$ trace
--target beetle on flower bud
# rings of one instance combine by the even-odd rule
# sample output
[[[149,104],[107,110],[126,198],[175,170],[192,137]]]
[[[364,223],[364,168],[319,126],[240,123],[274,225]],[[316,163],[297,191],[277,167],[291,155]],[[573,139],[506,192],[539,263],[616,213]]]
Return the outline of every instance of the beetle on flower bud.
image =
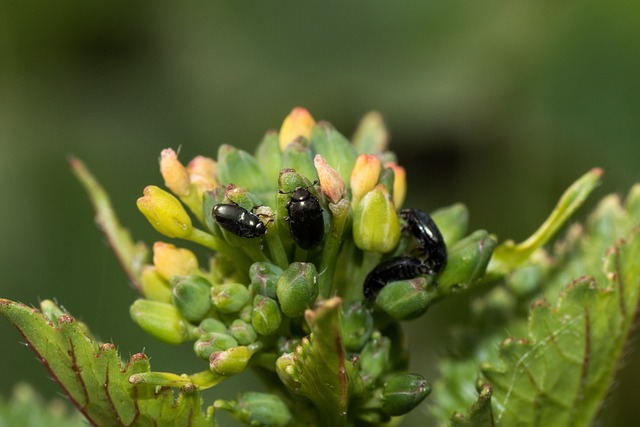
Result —
[[[253,238],[262,236],[268,231],[265,225],[255,213],[251,212],[236,204],[225,204],[221,203],[214,206],[212,212],[213,216],[220,227],[238,236],[245,238]]]
[[[292,193],[291,197],[286,205],[288,216],[287,220],[289,224],[290,232],[293,239],[302,249],[311,249],[319,244],[322,240],[324,236],[324,221],[320,204],[317,198],[308,191],[308,188],[302,187],[298,187]],[[314,185],[319,183],[315,180]]]

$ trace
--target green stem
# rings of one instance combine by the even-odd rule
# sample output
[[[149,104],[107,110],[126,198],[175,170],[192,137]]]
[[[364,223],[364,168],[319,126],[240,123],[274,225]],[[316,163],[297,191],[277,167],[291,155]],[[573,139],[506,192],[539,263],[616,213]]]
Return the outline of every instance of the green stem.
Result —
[[[353,276],[354,278],[351,284],[345,291],[344,301],[347,303],[363,299],[363,285],[367,275],[379,264],[383,254],[379,252],[365,251],[363,255],[363,259],[362,263]]]
[[[284,247],[280,238],[279,233],[278,226],[276,221],[272,221],[270,226],[268,226],[268,231],[265,236],[272,260],[274,261],[277,266],[284,270],[289,265],[289,261],[285,251]]]
[[[329,207],[332,213],[330,229],[326,236],[320,266],[318,281],[320,296],[325,299],[338,294],[337,281],[333,280],[337,257],[342,240],[346,222],[348,216],[350,203],[346,199],[342,199],[336,204],[330,204]]]
[[[193,228],[192,232],[188,239],[193,242],[213,250],[221,254],[234,262],[234,263],[241,271],[248,272],[249,268],[252,263],[249,257],[239,249],[229,245],[221,239],[197,228]]]

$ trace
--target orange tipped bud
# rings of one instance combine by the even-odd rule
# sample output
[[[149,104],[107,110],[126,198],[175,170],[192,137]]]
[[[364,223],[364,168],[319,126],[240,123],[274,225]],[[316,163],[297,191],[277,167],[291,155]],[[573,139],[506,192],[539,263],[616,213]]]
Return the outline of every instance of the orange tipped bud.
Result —
[[[217,162],[210,158],[202,156],[197,156],[189,162],[187,169],[191,183],[202,192],[214,190],[218,185],[216,177],[217,177]]]
[[[160,170],[165,182],[165,184],[172,192],[180,197],[183,197],[188,195],[190,191],[190,182],[189,175],[186,168],[179,161],[176,153],[173,149],[168,148],[163,150],[162,149],[160,160]]]
[[[393,194],[393,198],[396,209],[399,209],[403,203],[406,195],[406,172],[404,168],[392,162],[388,162],[390,163],[385,163],[384,167],[392,169],[394,174]]]
[[[324,193],[332,203],[337,203],[346,196],[346,185],[336,170],[331,167],[321,155],[317,154],[314,159],[314,163],[319,179],[321,188]]]
[[[379,159],[376,155],[361,154],[357,159],[351,175],[350,183],[352,192],[353,203],[356,205],[362,197],[373,189],[377,185],[381,170],[381,164]]]

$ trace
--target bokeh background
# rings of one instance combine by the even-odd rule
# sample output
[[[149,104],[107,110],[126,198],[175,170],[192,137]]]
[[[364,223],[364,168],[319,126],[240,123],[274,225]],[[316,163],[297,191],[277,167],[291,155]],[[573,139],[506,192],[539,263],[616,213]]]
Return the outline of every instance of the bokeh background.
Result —
[[[199,154],[214,156],[220,143],[228,143],[251,150],[267,129],[276,128],[295,105],[307,107],[316,119],[328,120],[349,137],[363,113],[373,109],[383,113],[392,136],[392,148],[408,171],[410,185],[407,205],[429,210],[462,200],[471,211],[471,228],[485,228],[504,238],[523,239],[542,221],[564,188],[594,165],[606,169],[604,183],[592,200],[610,192],[626,192],[632,183],[640,180],[640,2],[629,1],[509,2],[505,1],[341,2],[168,2],[0,1],[0,290],[0,296],[31,304],[54,297],[102,337],[117,344],[124,357],[143,350],[151,355],[153,369],[186,372],[202,369],[188,345],[175,348],[153,341],[129,320],[128,308],[135,296],[92,220],[93,213],[85,194],[68,169],[66,159],[71,153],[83,159],[106,187],[121,218],[137,238],[152,242],[158,237],[134,206],[145,185],[162,183],[156,164],[161,148],[180,146],[183,161]],[[0,322],[0,393],[7,394],[18,380],[27,380],[48,398],[59,391],[7,322]],[[412,339],[413,370],[435,379],[434,360],[447,349],[446,324],[454,305],[442,305],[407,326]],[[639,351],[630,349],[624,369],[598,423],[618,426],[640,416],[636,390],[640,389]],[[234,378],[210,396],[228,397],[253,379]],[[424,403],[406,420],[406,425],[424,425],[428,406]]]

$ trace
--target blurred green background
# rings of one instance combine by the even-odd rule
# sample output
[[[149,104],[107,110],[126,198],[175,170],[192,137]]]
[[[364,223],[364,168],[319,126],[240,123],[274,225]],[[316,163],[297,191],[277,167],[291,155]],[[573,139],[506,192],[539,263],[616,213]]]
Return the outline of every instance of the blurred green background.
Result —
[[[54,297],[105,340],[116,342],[124,358],[143,349],[151,356],[154,369],[185,372],[202,369],[188,345],[172,349],[149,338],[129,320],[128,308],[135,296],[92,220],[93,213],[84,192],[68,170],[66,159],[71,153],[83,159],[111,194],[118,213],[137,238],[152,242],[158,237],[134,206],[145,184],[161,184],[157,161],[161,148],[180,146],[184,162],[198,154],[214,156],[220,143],[228,143],[252,150],[267,129],[277,128],[293,106],[302,105],[350,137],[360,117],[371,108],[383,113],[392,136],[392,147],[407,170],[410,184],[407,205],[429,210],[461,200],[471,209],[471,228],[485,228],[504,238],[523,239],[542,221],[564,188],[574,179],[595,165],[605,168],[605,181],[592,200],[612,191],[625,192],[640,176],[640,3],[631,1],[510,2],[496,1],[350,2],[188,2],[57,2],[0,0],[0,234],[1,296],[31,304]],[[19,379],[31,382],[47,397],[59,391],[7,322],[0,322],[0,392],[6,394]],[[447,351],[446,326],[456,301],[436,307],[422,318],[407,325],[412,340],[413,370],[435,379],[434,359]],[[639,389],[638,352],[629,351],[626,365],[601,416],[600,425],[619,425],[640,417],[635,391]],[[229,398],[246,380],[235,378],[209,395]],[[423,425],[428,407],[424,404],[407,418],[406,425]]]

